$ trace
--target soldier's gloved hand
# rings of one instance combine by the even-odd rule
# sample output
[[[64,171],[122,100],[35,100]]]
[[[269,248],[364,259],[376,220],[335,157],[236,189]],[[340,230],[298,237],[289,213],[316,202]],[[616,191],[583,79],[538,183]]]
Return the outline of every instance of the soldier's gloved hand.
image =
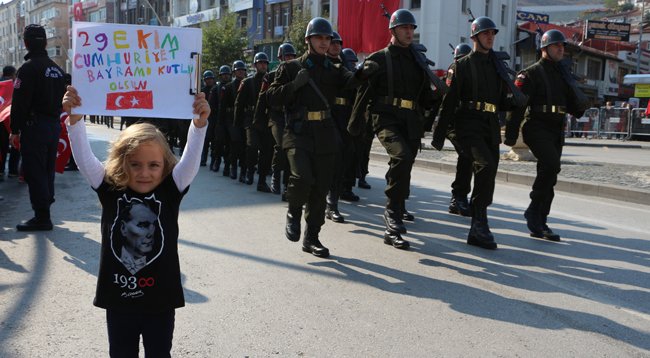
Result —
[[[308,83],[309,79],[309,72],[305,69],[301,69],[296,76],[292,82],[291,82],[294,89],[297,89],[302,87]]]
[[[363,79],[367,79],[368,78],[379,69],[379,65],[375,61],[367,60],[366,60],[359,66],[357,71],[359,78]]]

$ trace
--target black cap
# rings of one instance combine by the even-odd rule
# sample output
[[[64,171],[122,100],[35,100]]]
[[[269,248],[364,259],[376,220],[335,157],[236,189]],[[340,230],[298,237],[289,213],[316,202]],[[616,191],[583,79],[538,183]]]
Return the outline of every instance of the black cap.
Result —
[[[31,24],[26,26],[24,30],[23,37],[24,39],[33,40],[46,40],[46,34],[45,30],[42,26],[34,24]]]

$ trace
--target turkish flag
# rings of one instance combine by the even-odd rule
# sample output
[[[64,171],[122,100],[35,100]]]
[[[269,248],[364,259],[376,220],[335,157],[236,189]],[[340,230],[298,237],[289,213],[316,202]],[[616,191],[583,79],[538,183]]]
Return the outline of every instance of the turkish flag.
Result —
[[[63,173],[72,153],[71,152],[70,144],[67,129],[65,125],[65,121],[68,117],[68,113],[62,113],[60,117],[61,125],[62,128],[57,149],[57,156],[55,166],[55,171],[59,173]]]
[[[78,2],[73,5],[73,16],[75,21],[84,21],[83,7],[81,2]]]
[[[648,105],[645,112],[646,117],[650,117],[650,102],[649,100]]]
[[[381,5],[382,3],[390,15],[399,8],[400,0],[347,0],[338,2],[338,31],[343,40],[344,47],[351,48],[358,53],[371,53],[379,50],[387,46],[391,37],[389,29],[389,20],[385,15]]]
[[[128,92],[122,92],[108,93],[106,101],[106,110],[112,110],[137,109],[153,109],[153,95],[152,91],[132,91]]]
[[[13,90],[13,81],[11,80],[8,80],[4,81],[0,81],[0,111],[10,105],[12,100]]]

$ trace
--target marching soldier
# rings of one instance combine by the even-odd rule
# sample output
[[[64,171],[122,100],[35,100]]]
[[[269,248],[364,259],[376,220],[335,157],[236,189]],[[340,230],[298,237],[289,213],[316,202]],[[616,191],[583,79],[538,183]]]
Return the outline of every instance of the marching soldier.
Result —
[[[478,17],[471,23],[471,38],[474,44],[473,52],[457,61],[456,70],[449,79],[449,91],[443,101],[438,125],[434,131],[432,144],[438,151],[442,149],[450,122],[455,119],[454,125],[457,139],[462,151],[471,155],[475,181],[470,205],[472,216],[472,222],[466,243],[488,249],[496,249],[497,245],[489,228],[487,216],[487,208],[492,202],[499,158],[500,128],[498,114],[499,110],[508,110],[512,104],[523,105],[521,98],[516,96],[514,85],[509,80],[503,69],[504,64],[497,59],[492,49],[498,29],[492,20],[487,17]],[[511,100],[507,86],[514,86],[509,89],[514,93]]]
[[[206,167],[208,154],[212,153],[211,148],[215,146],[213,132],[214,134],[215,120],[214,122],[210,116],[209,120],[207,132],[204,142],[204,146],[202,151],[200,165]],[[203,76],[204,86],[200,89],[205,95],[206,98],[209,98],[210,93],[215,84],[215,77],[213,71],[209,70],[205,70]],[[213,156],[211,156],[210,168],[212,168],[216,162],[216,158]]]
[[[338,91],[337,96],[332,107],[332,115],[336,124],[341,140],[334,171],[332,184],[328,193],[327,198],[326,218],[339,223],[344,222],[344,218],[340,213],[338,209],[338,204],[339,198],[350,201],[358,201],[359,197],[351,191],[354,184],[355,178],[354,166],[355,164],[355,152],[353,138],[347,131],[347,126],[352,110],[352,104],[356,92],[352,89],[343,89]],[[334,63],[341,64],[351,71],[355,70],[350,63],[342,62],[342,46],[343,42],[341,36],[334,30],[332,40],[329,48],[327,54],[330,60]]]
[[[467,196],[471,190],[472,166],[472,160],[468,153],[464,153],[460,144],[457,139],[453,121],[449,125],[446,137],[453,145],[458,155],[456,169],[455,179],[452,183],[452,194],[448,210],[450,213],[465,216],[471,216]],[[450,66],[447,73],[447,85],[451,84],[452,77],[455,71],[457,61],[470,53],[473,49],[467,44],[461,43],[456,46],[454,52],[454,61]]]
[[[333,34],[332,26],[327,20],[318,17],[312,19],[308,24],[304,38],[309,50],[296,60],[288,61],[280,65],[274,80],[267,93],[270,106],[285,106],[287,121],[282,146],[286,150],[291,172],[287,194],[289,205],[287,214],[286,237],[291,241],[298,241],[300,237],[300,225],[303,205],[305,205],[305,220],[307,224],[303,239],[302,250],[319,257],[329,257],[329,250],[319,241],[319,233],[324,221],[326,202],[326,195],[330,186],[336,158],[338,135],[331,111],[337,91],[342,88],[352,88],[359,85],[362,77],[371,73],[377,68],[370,64],[353,74],[339,64],[335,64],[326,56]]]
[[[240,85],[235,103],[234,127],[244,128],[246,136],[246,164],[244,168],[245,173],[239,175],[245,177],[245,183],[249,185],[253,185],[256,165],[258,165],[259,176],[257,190],[263,192],[272,192],[266,183],[266,177],[270,169],[272,149],[271,137],[265,135],[266,133],[259,130],[252,126],[255,109],[262,86],[263,79],[267,71],[269,62],[268,57],[265,53],[261,52],[254,55],[253,65],[257,71],[254,75],[243,80]]]
[[[254,121],[254,126],[260,128],[266,125],[269,127],[274,141],[271,168],[272,175],[271,186],[271,191],[275,194],[282,194],[282,200],[286,202],[286,189],[289,178],[289,169],[285,151],[282,148],[282,141],[285,125],[284,111],[282,106],[270,106],[266,95],[268,88],[274,81],[277,70],[266,73],[256,109]],[[289,43],[284,43],[279,46],[278,53],[278,59],[281,63],[292,60],[296,58],[296,49]],[[282,190],[282,185],[284,185],[284,193]]]
[[[407,232],[403,220],[405,215],[409,215],[405,207],[405,202],[410,193],[410,177],[416,154],[420,146],[423,129],[423,124],[420,108],[433,106],[434,94],[425,70],[416,62],[414,50],[412,46],[414,31],[417,26],[415,18],[411,12],[405,9],[399,9],[391,15],[389,25],[391,40],[387,47],[370,55],[365,63],[372,62],[377,63],[379,70],[370,78],[368,88],[358,90],[352,121],[364,114],[366,106],[358,104],[367,101],[373,130],[390,157],[388,170],[386,174],[387,185],[385,189],[387,201],[384,213],[386,228],[383,242],[400,249],[407,249],[410,244],[399,235]]]
[[[506,125],[506,137],[505,144],[511,146],[516,143],[522,119],[524,120],[522,131],[524,141],[537,159],[537,173],[530,195],[531,202],[524,214],[531,236],[560,242],[560,236],[552,231],[546,224],[554,194],[554,189],[560,169],[562,149],[564,138],[563,130],[566,112],[580,118],[587,107],[586,97],[575,85],[575,81],[567,67],[562,62],[566,40],[561,31],[549,30],[542,36],[540,45],[542,56],[539,61],[519,73],[515,83],[529,98],[527,106],[515,111]]]
[[[231,66],[223,65],[219,68],[218,81],[212,88],[208,99],[211,109],[210,120],[215,123],[213,136],[214,140],[212,151],[212,156],[217,159],[210,169],[218,173],[223,157],[224,165],[223,176],[229,176],[230,167],[229,150],[230,143],[227,126],[224,125],[222,120],[218,117],[220,98],[226,85],[231,81]]]
[[[229,173],[231,179],[237,179],[237,171],[238,163],[243,173],[245,167],[244,150],[244,146],[245,133],[243,133],[243,128],[234,126],[234,111],[237,94],[241,81],[246,77],[246,66],[244,62],[240,60],[236,60],[233,64],[235,78],[223,88],[220,98],[219,109],[219,120],[223,126],[228,127],[228,136],[230,140],[230,169]],[[239,181],[244,182],[246,176],[240,173]]]

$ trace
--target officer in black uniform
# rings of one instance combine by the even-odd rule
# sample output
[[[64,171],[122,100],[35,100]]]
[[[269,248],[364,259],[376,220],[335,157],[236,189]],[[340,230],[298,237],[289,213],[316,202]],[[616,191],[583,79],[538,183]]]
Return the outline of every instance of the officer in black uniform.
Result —
[[[338,206],[339,198],[348,201],[359,201],[359,197],[351,191],[356,179],[355,176],[354,165],[356,164],[353,138],[347,131],[348,122],[352,111],[352,106],[356,92],[354,89],[342,89],[337,93],[332,110],[332,115],[335,121],[341,139],[331,186],[327,196],[327,200],[326,217],[334,222],[340,223],[344,222],[344,217],[340,214]],[[353,64],[342,61],[342,49],[343,41],[340,35],[334,30],[332,40],[329,48],[327,54],[329,58],[333,63],[342,64],[350,71],[354,71]]]
[[[415,18],[411,12],[405,9],[399,9],[391,15],[389,25],[392,40],[387,47],[370,55],[364,63],[373,62],[378,64],[379,69],[370,79],[368,88],[357,94],[357,103],[367,99],[370,117],[374,131],[390,157],[388,170],[386,174],[387,185],[385,191],[387,201],[384,216],[386,227],[384,242],[400,249],[407,249],[410,244],[399,235],[407,232],[403,220],[406,211],[405,202],[410,193],[410,177],[416,154],[420,146],[423,129],[423,122],[420,108],[431,107],[434,101],[434,95],[429,79],[423,69],[417,64],[412,47],[414,31],[416,27]],[[359,107],[355,102],[355,111]],[[353,114],[354,118],[360,114]]]
[[[287,160],[286,153],[282,148],[282,141],[285,125],[284,111],[282,106],[270,106],[268,100],[267,91],[271,83],[273,83],[277,71],[275,70],[267,73],[264,77],[262,88],[259,97],[254,120],[254,126],[261,129],[262,127],[266,126],[270,129],[273,140],[273,152],[271,166],[272,177],[271,184],[271,189],[272,193],[282,195],[282,200],[286,202],[286,190],[290,174]],[[289,43],[282,43],[278,49],[278,59],[281,63],[292,60],[296,58],[296,49]],[[284,183],[284,191],[281,189]]]
[[[19,69],[15,80],[11,112],[11,131],[10,142],[16,144],[19,140],[25,178],[28,185],[31,205],[36,215],[31,219],[16,226],[18,231],[52,230],[53,226],[50,216],[50,207],[54,200],[54,187],[55,165],[61,128],[60,124],[61,104],[66,85],[63,70],[49,58],[46,49],[47,40],[45,30],[42,26],[32,24],[25,27],[23,37],[28,52],[25,58],[26,62]]]
[[[207,162],[208,153],[212,153],[211,149],[214,145],[214,129],[216,122],[209,120],[208,128],[204,142],[204,146],[202,152],[200,163],[201,166],[206,166]],[[205,95],[206,98],[209,98],[211,91],[215,84],[215,76],[212,70],[205,70],[203,76],[204,86],[200,89]],[[216,159],[213,155],[211,158],[210,168],[212,168],[216,162]]]
[[[498,29],[492,20],[487,17],[479,17],[471,23],[471,37],[474,43],[473,52],[457,61],[456,68],[450,79],[449,91],[443,100],[439,122],[434,131],[432,144],[436,149],[441,150],[451,121],[455,119],[454,124],[457,139],[462,151],[472,156],[474,176],[474,187],[471,200],[472,223],[466,243],[488,249],[496,249],[497,245],[488,225],[487,208],[492,202],[499,158],[500,130],[498,111],[510,109],[512,101],[509,97],[507,84],[497,71],[496,59],[492,49]]]
[[[362,76],[366,76],[373,71],[373,65],[369,65],[353,74],[339,64],[334,64],[326,55],[333,33],[331,25],[327,20],[318,17],[312,19],[308,24],[304,38],[308,46],[308,52],[298,59],[282,63],[279,67],[273,83],[269,87],[267,94],[270,106],[285,106],[287,123],[284,134],[283,147],[286,151],[291,173],[287,196],[289,204],[285,234],[290,241],[298,241],[300,237],[300,225],[303,204],[305,207],[305,220],[307,224],[304,235],[302,249],[319,257],[329,257],[329,250],[320,243],[319,234],[321,227],[324,223],[326,196],[330,186],[338,148],[337,143],[340,139],[330,110],[339,89],[359,86]]]
[[[243,80],[240,85],[235,103],[235,115],[234,120],[235,126],[244,127],[246,135],[246,165],[245,184],[252,185],[254,181],[255,168],[258,164],[258,171],[259,175],[258,180],[257,190],[263,192],[272,192],[266,182],[266,177],[270,170],[272,155],[272,137],[265,127],[257,128],[252,125],[257,104],[264,77],[267,73],[269,60],[265,52],[259,52],[255,54],[253,64],[256,70],[255,74]]]
[[[472,160],[471,156],[463,152],[462,148],[456,137],[453,120],[449,125],[446,137],[453,145],[458,155],[457,160],[455,180],[451,183],[452,193],[448,210],[450,213],[465,216],[471,216],[467,196],[471,190],[472,166]],[[461,58],[469,54],[473,50],[468,44],[462,43],[456,46],[454,52],[454,61],[450,66],[447,73],[447,81],[448,87],[451,83],[452,77],[456,69],[456,62]]]
[[[244,153],[245,135],[243,128],[233,126],[235,103],[237,92],[241,82],[246,76],[246,66],[244,62],[240,60],[236,60],[233,64],[235,78],[223,88],[220,98],[219,109],[219,122],[228,128],[228,135],[230,139],[230,179],[237,179],[237,170],[238,165],[244,173],[245,163]],[[245,178],[245,172],[242,176],[240,172],[239,182],[244,182]]]
[[[230,142],[228,130],[228,126],[218,117],[219,110],[220,98],[226,85],[230,82],[232,73],[229,65],[222,65],[219,69],[218,81],[212,88],[208,100],[211,108],[210,121],[215,122],[213,135],[214,141],[212,155],[216,160],[210,169],[218,173],[223,157],[224,165],[223,176],[230,176],[230,160],[229,156]]]
[[[527,106],[515,111],[506,125],[506,145],[515,145],[521,123],[524,119],[522,131],[524,141],[537,159],[537,175],[530,194],[531,202],[524,215],[532,237],[542,238],[554,241],[560,241],[560,236],[552,231],[546,224],[554,194],[554,189],[560,169],[562,149],[564,142],[564,128],[566,113],[570,113],[577,118],[581,117],[587,107],[586,97],[576,87],[570,85],[575,83],[567,67],[562,63],[566,41],[564,35],[559,30],[550,30],[543,34],[540,44],[542,55],[540,60],[518,74],[515,84],[530,97]]]

